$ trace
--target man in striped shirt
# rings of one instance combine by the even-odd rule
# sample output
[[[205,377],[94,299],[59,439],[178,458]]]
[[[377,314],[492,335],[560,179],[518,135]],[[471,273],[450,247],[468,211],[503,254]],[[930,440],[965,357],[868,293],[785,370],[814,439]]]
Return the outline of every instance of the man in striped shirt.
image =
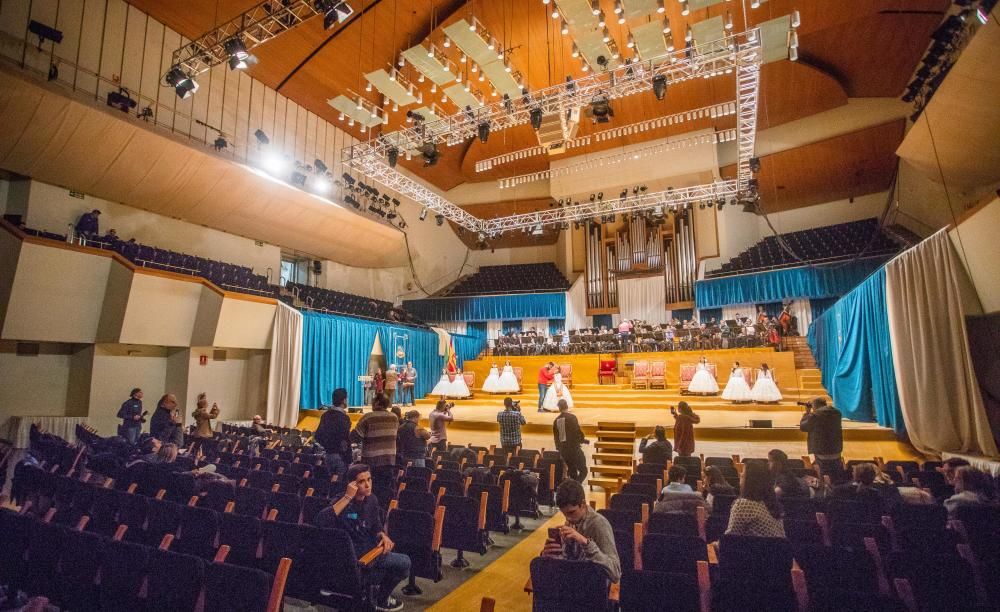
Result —
[[[396,439],[399,421],[395,415],[388,411],[390,401],[382,394],[377,394],[374,398],[372,403],[373,411],[363,415],[350,435],[351,441],[361,445],[361,463],[374,467],[385,465],[394,465],[396,457]]]
[[[509,397],[504,398],[504,410],[498,413],[497,420],[500,425],[500,440],[505,454],[514,453],[516,448],[522,444],[521,426],[526,424],[525,418],[521,412],[519,405],[515,408],[515,402]]]

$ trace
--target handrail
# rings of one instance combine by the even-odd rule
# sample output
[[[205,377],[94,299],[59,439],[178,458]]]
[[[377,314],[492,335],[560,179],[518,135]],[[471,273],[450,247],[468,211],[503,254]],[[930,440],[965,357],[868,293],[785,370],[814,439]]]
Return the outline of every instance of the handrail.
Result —
[[[887,250],[877,251],[864,257],[856,258],[854,254],[847,254],[829,258],[811,259],[804,263],[797,263],[789,265],[777,264],[779,265],[742,269],[735,271],[722,272],[721,270],[706,272],[706,277],[700,280],[705,281],[734,276],[770,271],[802,268],[830,264],[850,259],[861,261],[871,259],[879,259],[889,255],[894,255],[899,252],[899,248],[892,250]]]

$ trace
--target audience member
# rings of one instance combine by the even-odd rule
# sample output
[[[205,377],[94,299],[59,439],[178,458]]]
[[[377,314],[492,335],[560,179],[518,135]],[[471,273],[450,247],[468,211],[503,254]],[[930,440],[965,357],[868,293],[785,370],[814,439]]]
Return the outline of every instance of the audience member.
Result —
[[[686,401],[679,401],[677,409],[671,408],[671,414],[675,417],[674,432],[674,450],[678,456],[687,457],[693,454],[695,447],[694,425],[700,423],[700,417],[694,413]]]
[[[853,466],[851,481],[835,486],[832,491],[830,496],[839,499],[844,499],[874,505],[880,507],[884,506],[882,497],[874,488],[875,479],[878,469],[873,463],[864,463]]]
[[[162,396],[158,403],[157,408],[150,420],[150,433],[162,442],[171,442],[179,446],[183,446],[183,438],[182,423],[175,396],[169,393]]]
[[[359,420],[350,435],[350,440],[361,445],[361,462],[373,467],[388,465],[394,465],[396,456],[396,438],[399,422],[396,416],[388,411],[388,400],[383,394],[376,394],[372,403],[372,411],[363,415]]]
[[[964,466],[968,466],[971,464],[965,459],[954,456],[943,461],[940,471],[943,475],[947,484],[954,487],[957,470]]]
[[[87,239],[95,237],[99,234],[99,218],[101,211],[96,208],[91,211],[83,214],[77,222],[75,226],[75,231],[78,237]]]
[[[171,464],[176,461],[178,454],[178,446],[173,443],[162,443],[157,452],[157,459],[154,463],[163,464]]]
[[[397,451],[402,460],[403,465],[411,464],[417,467],[426,467],[426,457],[427,441],[430,436],[429,432],[419,426],[420,413],[416,409],[406,412],[404,419],[397,432]]]
[[[647,464],[661,466],[665,466],[667,461],[672,460],[673,448],[670,442],[666,438],[666,429],[662,426],[656,426],[652,435],[652,442],[649,437],[643,438],[640,442],[638,451],[642,456],[642,463]]]
[[[725,479],[723,474],[719,467],[711,464],[704,469],[704,494],[709,506],[714,508],[714,498],[718,495],[737,495],[737,490]]]
[[[336,388],[332,396],[332,408],[324,412],[315,433],[315,440],[324,448],[326,455],[324,461],[331,474],[335,473],[342,476],[352,461],[352,451],[350,439],[351,421],[346,412],[348,395],[345,388]]]
[[[452,422],[454,418],[450,411],[452,405],[443,399],[437,402],[435,407],[429,415],[429,425],[431,434],[429,440],[430,445],[434,450],[443,451],[447,451],[447,423]]]
[[[213,438],[213,430],[211,420],[217,418],[219,414],[219,410],[217,403],[213,403],[209,411],[205,392],[198,394],[196,408],[192,415],[195,421],[195,430],[193,436],[201,438]]]
[[[615,542],[613,530],[608,520],[589,506],[582,485],[574,480],[564,480],[558,487],[556,493],[556,503],[566,519],[567,524],[558,528],[558,538],[547,539],[541,556],[595,562],[604,569],[610,582],[619,582],[621,575],[621,565]]]
[[[252,419],[251,430],[256,435],[262,436],[266,436],[268,432],[267,428],[265,427],[263,418],[259,415],[254,415]]]
[[[516,406],[515,403],[509,396],[504,399],[504,410],[497,414],[497,421],[500,426],[500,442],[505,454],[513,454],[522,443],[521,427],[526,424],[525,418],[521,412],[519,402]]]
[[[377,594],[376,611],[395,611],[403,608],[403,604],[392,595],[396,586],[408,577],[411,563],[408,556],[393,551],[394,543],[383,529],[380,505],[372,490],[372,476],[370,466],[363,464],[354,464],[347,470],[345,478],[347,485],[344,495],[332,504],[319,512],[315,520],[316,526],[322,528],[336,528],[346,530],[352,541],[357,555],[361,556],[380,546],[384,552],[372,563],[374,578],[379,581]],[[379,396],[379,406],[387,402],[385,396]],[[379,412],[385,413],[384,406]]]
[[[691,486],[686,484],[687,470],[681,465],[672,465],[668,471],[668,482],[661,492],[659,501],[654,505],[654,512],[661,513],[683,513],[696,514],[697,508],[702,507],[709,511],[711,511],[704,497],[693,490]]]
[[[566,466],[568,477],[579,483],[583,482],[586,478],[588,473],[585,456],[580,446],[585,442],[585,438],[576,416],[570,413],[567,402],[561,398],[557,404],[560,413],[553,422],[554,441],[557,449]]]
[[[137,443],[142,429],[143,411],[142,401],[143,393],[140,388],[135,388],[131,391],[129,399],[123,402],[117,414],[117,418],[121,419],[122,423],[118,429],[119,435],[125,438],[133,445]]]
[[[788,455],[780,449],[772,449],[768,454],[768,468],[775,486],[775,493],[780,497],[810,497],[810,488],[794,475],[788,465]]]
[[[404,420],[403,414],[401,408],[397,405],[392,405],[389,410],[397,419],[397,424],[402,424]]]
[[[809,453],[813,454],[823,474],[831,475],[832,480],[837,481],[842,471],[842,463],[841,456],[843,448],[842,419],[841,412],[832,406],[829,406],[824,398],[817,397],[808,404],[800,422],[800,430],[807,433],[807,449]]]
[[[138,451],[126,465],[128,467],[136,463],[143,462],[155,464],[160,462],[159,451],[163,445],[160,440],[154,437],[150,436],[141,441],[138,447]]]
[[[395,402],[397,386],[399,375],[395,364],[390,364],[385,375],[385,394],[391,405]]]
[[[768,469],[765,465],[757,463],[748,463],[745,467],[742,477],[740,495],[733,503],[730,510],[729,522],[725,533],[745,536],[785,538],[781,507],[776,497]]]
[[[975,506],[986,506],[997,507],[997,492],[991,476],[985,472],[968,465],[959,467],[955,472],[954,481],[955,494],[944,501],[944,505],[947,509],[950,516],[954,517],[957,510],[962,507]]]

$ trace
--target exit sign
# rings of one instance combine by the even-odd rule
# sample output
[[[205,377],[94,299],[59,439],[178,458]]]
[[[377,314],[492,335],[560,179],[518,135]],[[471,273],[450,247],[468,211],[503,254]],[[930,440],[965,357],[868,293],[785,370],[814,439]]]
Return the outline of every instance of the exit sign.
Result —
[[[85,194],[81,192],[71,190],[71,191],[68,192],[70,196],[71,197],[79,199],[83,199],[85,198]]]

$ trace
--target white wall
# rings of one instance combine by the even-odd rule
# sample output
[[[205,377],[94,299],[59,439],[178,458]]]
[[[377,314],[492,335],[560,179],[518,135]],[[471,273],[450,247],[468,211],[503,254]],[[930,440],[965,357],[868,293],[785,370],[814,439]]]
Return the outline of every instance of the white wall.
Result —
[[[264,414],[266,410],[268,352],[237,349],[226,349],[226,361],[215,361],[213,357],[214,347],[197,347],[190,350],[186,410],[188,419],[196,404],[197,394],[206,392],[209,403],[217,402],[220,409],[220,420],[249,420],[255,414]],[[200,365],[200,358],[204,354],[207,358],[206,365]]]
[[[65,234],[69,225],[75,224],[80,215],[95,208],[101,210],[100,223],[101,233],[113,228],[123,240],[135,238],[138,242],[165,249],[250,267],[258,274],[266,274],[268,267],[274,271],[272,278],[276,281],[280,264],[280,248],[242,237],[90,196],[81,199],[69,196],[69,190],[31,180],[26,222],[29,227]]]
[[[962,221],[950,234],[960,259],[965,263],[967,271],[978,294],[984,313],[988,314],[1000,311],[1000,276],[997,272],[997,263],[1000,259],[1000,242],[997,238],[1000,233],[1000,199],[995,199]]]
[[[73,353],[71,345],[42,343],[38,356],[19,356],[15,354],[16,343],[12,341],[0,341],[0,371],[3,382],[0,386],[0,425],[4,422],[7,416],[16,415],[50,416],[67,414],[70,365]]]
[[[135,387],[142,388],[145,394],[144,405],[152,417],[156,403],[165,390],[167,363],[167,351],[159,347],[120,345],[96,345],[94,351],[89,406],[88,423],[97,429],[102,436],[114,435],[120,421],[115,417],[121,404],[128,398],[130,390]]]

